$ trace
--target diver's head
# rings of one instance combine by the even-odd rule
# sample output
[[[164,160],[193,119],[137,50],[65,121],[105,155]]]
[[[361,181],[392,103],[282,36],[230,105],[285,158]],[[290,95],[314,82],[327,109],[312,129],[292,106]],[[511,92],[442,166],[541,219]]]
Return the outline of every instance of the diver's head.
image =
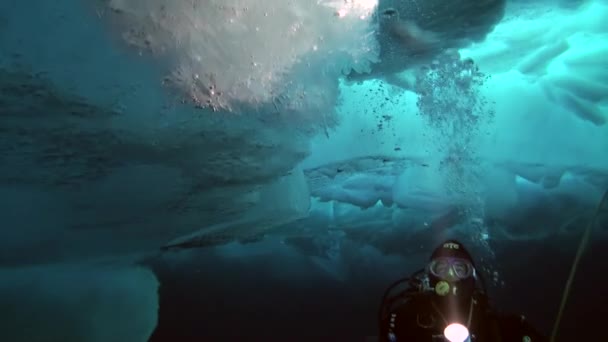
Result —
[[[439,245],[432,254],[427,268],[430,284],[435,290],[435,294],[441,297],[452,298],[456,297],[464,299],[469,299],[475,289],[476,281],[476,275],[475,266],[471,256],[461,243],[455,240],[447,240]]]

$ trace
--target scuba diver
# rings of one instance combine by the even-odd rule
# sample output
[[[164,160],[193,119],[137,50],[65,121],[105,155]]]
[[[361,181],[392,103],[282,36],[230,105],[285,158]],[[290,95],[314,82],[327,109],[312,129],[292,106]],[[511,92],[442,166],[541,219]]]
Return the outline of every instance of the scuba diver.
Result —
[[[523,316],[498,314],[490,309],[483,279],[477,272],[471,256],[461,243],[455,240],[448,240],[440,245],[432,254],[428,266],[424,269],[414,273],[411,277],[399,280],[389,287],[384,295],[379,314],[379,341],[397,342],[401,341],[416,342],[429,341],[472,342],[508,342],[513,341],[522,342],[549,341],[529,324]],[[403,291],[396,291],[404,285],[408,286]]]

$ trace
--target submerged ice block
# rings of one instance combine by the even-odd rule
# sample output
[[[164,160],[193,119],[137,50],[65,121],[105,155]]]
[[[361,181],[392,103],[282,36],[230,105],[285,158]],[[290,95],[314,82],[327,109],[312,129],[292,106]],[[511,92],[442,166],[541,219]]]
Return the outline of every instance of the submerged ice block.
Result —
[[[413,166],[404,170],[402,174],[398,177],[393,189],[393,200],[399,207],[421,210],[428,212],[439,213],[444,213],[457,203],[457,199],[452,195],[448,195],[445,183],[445,178],[438,169],[436,165],[431,164],[429,165],[425,164],[424,166],[420,165]]]
[[[265,233],[277,227],[298,220],[307,216],[311,205],[308,185],[301,169],[294,169],[287,175],[259,188],[250,195],[248,199],[252,202],[250,209],[241,215],[234,217],[226,217],[224,222],[209,226],[201,224],[202,228],[194,233],[179,237],[167,243],[163,248],[167,249],[178,248],[190,248],[221,245],[233,241],[249,242],[261,239]]]
[[[57,264],[24,267],[20,268],[0,268],[0,340],[16,342],[54,341],[73,342],[85,341],[90,342],[114,341],[119,342],[147,342],[157,325],[159,304],[158,295],[158,281],[151,271],[143,268],[130,266],[79,264]]]

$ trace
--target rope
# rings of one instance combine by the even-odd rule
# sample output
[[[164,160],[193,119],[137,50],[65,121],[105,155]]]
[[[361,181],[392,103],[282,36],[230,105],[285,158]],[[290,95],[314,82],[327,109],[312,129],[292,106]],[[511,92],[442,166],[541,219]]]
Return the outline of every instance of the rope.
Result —
[[[590,238],[595,223],[605,203],[608,203],[608,189],[604,194],[596,209],[592,218],[585,230],[581,239],[566,285],[562,298],[556,320],[552,332],[550,340],[551,342],[555,342],[559,326],[571,288],[572,283],[580,261]]]

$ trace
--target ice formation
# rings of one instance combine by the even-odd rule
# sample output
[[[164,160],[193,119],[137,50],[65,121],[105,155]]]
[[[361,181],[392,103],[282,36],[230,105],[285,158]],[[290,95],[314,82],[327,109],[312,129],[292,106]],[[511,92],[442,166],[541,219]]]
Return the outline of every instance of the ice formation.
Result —
[[[274,1],[267,2],[239,1],[197,1],[99,1],[92,3],[70,0],[61,3],[5,1],[0,3],[0,102],[2,108],[0,128],[0,253],[1,301],[17,321],[4,340],[31,340],[19,330],[39,302],[43,311],[63,306],[50,323],[38,321],[33,329],[47,336],[74,316],[78,321],[67,328],[65,338],[94,340],[114,332],[128,340],[146,340],[156,324],[157,281],[152,274],[133,265],[166,247],[186,242],[202,245],[223,244],[234,256],[268,236],[280,236],[284,247],[309,254],[322,269],[342,280],[349,276],[349,261],[380,260],[383,255],[409,255],[419,249],[407,242],[424,234],[471,233],[471,225],[480,239],[542,239],[553,234],[575,234],[607,182],[606,42],[608,6],[602,1],[588,1],[575,6],[540,7],[536,2],[509,2],[504,19],[476,43],[421,62],[425,68],[400,74],[411,86],[405,89],[374,79],[359,83],[346,82],[342,75],[353,67],[362,73],[380,61],[372,1]],[[127,332],[116,312],[122,310],[138,319]],[[79,316],[78,297],[92,301],[90,316]],[[92,316],[109,319],[90,329]],[[550,216],[550,224],[526,226]]]

